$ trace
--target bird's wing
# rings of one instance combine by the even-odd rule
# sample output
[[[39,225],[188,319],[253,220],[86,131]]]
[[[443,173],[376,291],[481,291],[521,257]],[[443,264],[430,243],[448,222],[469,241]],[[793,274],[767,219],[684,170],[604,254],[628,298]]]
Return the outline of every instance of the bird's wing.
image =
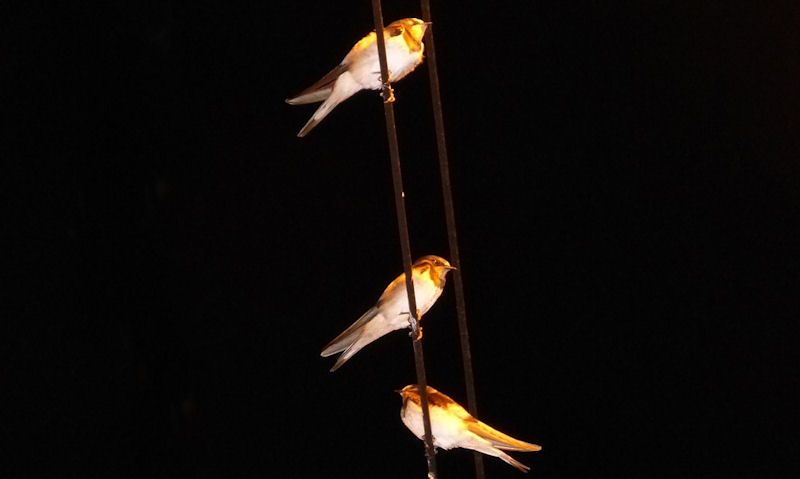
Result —
[[[466,426],[467,430],[492,443],[493,446],[499,449],[517,451],[538,451],[542,448],[535,444],[524,442],[502,433],[475,418],[466,410],[455,401],[439,391],[431,391],[429,388],[429,400],[431,404],[445,408],[448,413],[461,419]]]
[[[329,97],[332,91],[335,82],[342,73],[347,70],[347,64],[344,62],[338,65],[332,70],[315,83],[296,96],[286,100],[286,102],[292,105],[313,103],[323,101]]]
[[[391,282],[386,288],[378,300],[377,305],[379,307],[383,305],[388,301],[398,299],[396,295],[398,290],[401,289],[403,290],[403,296],[405,296],[405,287],[406,289],[405,280],[405,275],[406,274],[402,273]],[[405,300],[407,306],[407,297],[405,298],[401,298],[400,301]]]
[[[361,332],[362,327],[371,320],[378,314],[378,307],[372,307],[344,331],[335,338],[325,347],[321,353],[321,357],[327,357],[345,350],[356,340]]]
[[[477,420],[467,412],[468,411],[451,398],[445,394],[428,386],[428,400],[431,405],[445,409],[447,413],[458,418],[463,421],[470,423],[471,422],[477,422]]]
[[[541,450],[541,446],[534,444],[521,441],[496,430],[484,423],[474,419],[474,422],[467,422],[467,429],[477,435],[491,442],[493,446],[501,450],[516,451],[537,451]]]

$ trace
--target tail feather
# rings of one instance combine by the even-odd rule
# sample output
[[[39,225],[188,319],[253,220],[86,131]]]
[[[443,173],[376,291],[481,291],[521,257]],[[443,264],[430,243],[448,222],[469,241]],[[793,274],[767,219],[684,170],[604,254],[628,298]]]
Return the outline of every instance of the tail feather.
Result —
[[[318,124],[340,103],[347,99],[355,93],[362,89],[361,85],[353,79],[349,72],[344,71],[338,78],[332,88],[332,90],[325,100],[319,107],[297,135],[299,137],[304,137]]]
[[[328,115],[339,102],[331,102],[331,95],[326,100],[315,112],[300,131],[297,136],[302,137],[306,136],[312,129]]]
[[[315,91],[299,95],[296,97],[286,99],[286,103],[293,105],[297,105],[313,103],[319,102],[323,101],[329,97],[332,91],[332,88],[324,88]]]
[[[501,451],[497,457],[521,471],[521,472],[526,473],[530,470],[530,467],[518,461],[509,455]]]
[[[378,307],[372,307],[357,320],[324,347],[321,353],[321,357],[327,357],[346,350],[354,344],[362,332],[362,328],[378,314]]]
[[[513,466],[523,472],[528,472],[530,468],[494,446],[488,441],[478,436],[472,436],[473,440],[468,442],[472,443],[466,447],[482,453],[488,455],[496,457]]]
[[[499,446],[494,445],[489,439],[481,436],[473,432],[468,445],[462,446],[469,448],[487,455],[497,457],[512,466],[523,472],[528,472],[531,468],[518,461],[500,449]]]
[[[335,371],[340,367],[354,355],[363,348],[377,339],[397,328],[388,327],[386,320],[382,315],[377,314],[374,318],[365,322],[363,326],[358,328],[355,338],[347,348],[342,353],[330,371]]]
[[[467,427],[470,431],[491,443],[495,447],[502,450],[519,451],[526,451],[533,452],[541,450],[541,446],[516,439],[492,428],[484,423],[477,421],[474,423],[469,423]]]
[[[287,99],[286,102],[292,105],[312,103],[322,101],[328,98],[332,91],[335,83],[340,75],[347,69],[347,65],[343,64],[339,64],[319,80],[299,94],[294,97]]]
[[[359,342],[357,338],[337,359],[334,365],[331,367],[330,372],[334,372],[338,369],[347,361],[368,343],[363,342]]]

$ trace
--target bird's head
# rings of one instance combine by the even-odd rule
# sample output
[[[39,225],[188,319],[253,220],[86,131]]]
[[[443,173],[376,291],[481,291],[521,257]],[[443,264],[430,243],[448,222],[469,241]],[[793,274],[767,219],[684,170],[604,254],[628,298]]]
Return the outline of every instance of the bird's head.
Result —
[[[404,398],[405,398],[410,395],[415,394],[413,395],[418,395],[418,386],[415,384],[410,384],[401,389],[397,390],[394,391],[399,394]]]
[[[407,407],[409,401],[418,406],[420,403],[420,399],[418,387],[416,384],[410,384],[399,390],[394,391],[401,395],[402,399],[402,411],[405,411]]]
[[[428,255],[420,258],[413,264],[412,269],[419,271],[421,273],[423,273],[429,269],[431,277],[437,280],[443,280],[448,272],[455,269],[446,259],[435,255]]]
[[[425,22],[416,18],[405,18],[393,22],[385,27],[394,37],[394,32],[398,32],[395,34],[402,34],[404,31],[414,39],[417,43],[421,41],[430,22]]]
[[[403,408],[404,410],[409,402],[410,402],[420,408],[421,402],[419,390],[417,384],[409,384],[403,388],[394,392],[400,394],[403,400]],[[431,407],[446,407],[447,403],[452,402],[452,400],[431,386],[427,386],[427,390],[428,402]]]

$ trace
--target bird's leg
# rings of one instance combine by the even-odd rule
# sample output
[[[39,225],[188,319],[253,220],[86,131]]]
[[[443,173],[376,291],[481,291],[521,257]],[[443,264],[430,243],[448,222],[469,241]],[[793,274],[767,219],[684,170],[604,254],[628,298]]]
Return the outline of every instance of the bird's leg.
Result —
[[[421,340],[423,335],[422,331],[421,320],[421,316],[418,308],[417,313],[417,318],[416,323],[417,329],[416,336],[415,340]],[[411,330],[409,333],[409,337],[414,337],[414,330],[412,321],[413,319],[412,315],[408,312],[404,312],[400,314],[408,314],[409,322],[409,326]]]
[[[439,449],[437,445],[436,444],[436,437],[432,435],[431,436],[431,441],[433,444],[433,450],[434,454],[438,454]],[[423,441],[424,444],[425,438],[424,432],[423,434],[419,436],[419,439]]]
[[[381,95],[385,103],[391,103],[395,102],[395,98],[394,94],[393,89],[389,83],[384,83],[383,88]]]
[[[414,339],[417,341],[421,341],[423,337],[423,329],[421,324],[421,320],[422,318],[419,309],[417,309],[417,337]]]

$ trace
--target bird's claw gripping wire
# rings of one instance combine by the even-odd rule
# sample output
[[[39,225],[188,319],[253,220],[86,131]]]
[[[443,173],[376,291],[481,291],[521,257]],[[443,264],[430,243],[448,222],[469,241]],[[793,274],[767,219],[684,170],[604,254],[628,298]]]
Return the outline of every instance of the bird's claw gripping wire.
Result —
[[[383,89],[380,96],[384,99],[384,103],[395,103],[395,98],[394,94],[393,89],[389,83],[383,84]]]
[[[415,320],[414,319],[409,312],[405,312],[401,313],[409,316],[409,322],[412,330],[409,333],[409,337],[415,338],[416,342],[422,340],[423,336],[423,329],[421,325],[421,315],[418,309],[417,312],[416,327],[417,325],[416,338],[415,335],[414,329],[411,323]]]

